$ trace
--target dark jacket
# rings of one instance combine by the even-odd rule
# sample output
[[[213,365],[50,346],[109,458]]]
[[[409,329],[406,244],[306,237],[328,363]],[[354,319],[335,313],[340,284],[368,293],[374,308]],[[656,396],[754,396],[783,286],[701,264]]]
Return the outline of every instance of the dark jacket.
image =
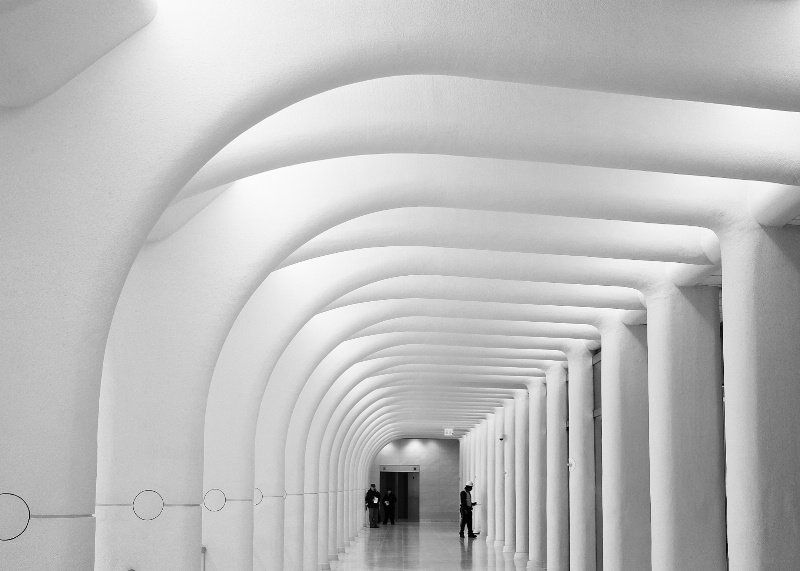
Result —
[[[386,492],[388,493],[384,495],[383,499],[384,505],[388,505],[388,507],[392,508],[395,504],[397,501],[397,497],[392,493]],[[388,502],[388,504],[385,503]]]
[[[379,503],[377,503],[373,500],[376,498],[380,501],[380,492],[377,490],[373,491],[370,487],[365,497],[365,503],[367,507],[379,507]]]
[[[465,490],[460,491],[460,504],[462,509],[471,511],[475,502],[471,502],[471,495]]]

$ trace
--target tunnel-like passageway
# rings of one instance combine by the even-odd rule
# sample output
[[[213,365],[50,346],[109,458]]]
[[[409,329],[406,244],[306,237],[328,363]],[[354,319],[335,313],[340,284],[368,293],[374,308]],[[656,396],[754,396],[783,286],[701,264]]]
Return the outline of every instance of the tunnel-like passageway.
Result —
[[[800,568],[800,88],[800,0],[497,0],[488,3],[453,0],[0,0],[0,571],[198,571],[290,571],[381,569],[527,568],[536,571],[767,571]],[[368,503],[397,507],[397,527],[365,527]],[[459,541],[455,520],[475,501],[474,540]],[[373,482],[397,497],[364,497]]]

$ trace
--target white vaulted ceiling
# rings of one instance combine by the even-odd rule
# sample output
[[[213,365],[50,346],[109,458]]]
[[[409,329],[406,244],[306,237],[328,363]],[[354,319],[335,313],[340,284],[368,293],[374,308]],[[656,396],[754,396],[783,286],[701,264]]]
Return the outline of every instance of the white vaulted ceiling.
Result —
[[[717,284],[722,271],[718,233],[746,218],[782,225],[800,214],[800,2],[706,0],[665,2],[559,0],[491,2],[293,2],[181,0],[150,2],[5,1],[0,5],[0,182],[21,205],[6,222],[10,267],[24,266],[23,277],[7,287],[38,296],[33,308],[8,307],[8,323],[45,323],[56,311],[72,332],[52,345],[85,364],[74,378],[95,378],[101,370],[98,501],[110,481],[136,495],[138,474],[147,469],[153,487],[188,497],[205,470],[205,490],[231,477],[243,489],[254,464],[254,442],[265,455],[284,455],[287,446],[342,447],[352,439],[366,446],[403,436],[441,436],[444,425],[462,435],[485,413],[576,351],[598,350],[605,320],[646,323],[646,295],[665,287]],[[276,494],[303,482],[302,467],[290,466],[272,482]],[[45,354],[20,383],[61,374]],[[49,328],[25,330],[31,339],[49,339]],[[192,461],[171,463],[178,451]]]

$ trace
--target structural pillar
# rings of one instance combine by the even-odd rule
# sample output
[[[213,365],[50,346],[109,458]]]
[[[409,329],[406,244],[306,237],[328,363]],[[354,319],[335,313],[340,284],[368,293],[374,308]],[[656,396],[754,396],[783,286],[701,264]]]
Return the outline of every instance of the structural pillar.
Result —
[[[594,436],[594,412],[592,357],[589,351],[582,347],[575,347],[568,354],[569,431],[569,456],[572,461],[572,467],[569,476],[570,571],[594,571],[596,567],[595,479]]]
[[[612,317],[601,328],[602,343],[601,380],[602,426],[602,464],[603,568],[624,571],[637,571],[649,569],[651,565],[650,510],[649,421],[646,325],[626,325]]]
[[[515,527],[516,533],[515,546],[515,559],[519,561],[528,561],[529,512],[528,481],[528,452],[529,448],[528,439],[529,401],[528,391],[524,390],[515,396],[514,403],[515,410],[514,419],[514,425],[515,435],[514,439],[515,471],[514,475],[515,491],[516,520]]]
[[[487,530],[487,440],[487,421],[483,420],[478,427],[478,451],[477,488],[477,499],[478,503],[477,518],[473,523],[477,531],[484,532]]]
[[[547,566],[547,443],[547,407],[546,394],[547,388],[544,380],[532,380],[529,386],[529,545],[528,549],[529,553],[528,569],[536,571],[545,571]]]
[[[462,489],[467,481],[466,477],[465,462],[466,452],[466,448],[465,441],[466,443],[467,434],[466,434],[459,438],[459,480]]]
[[[546,524],[547,532],[546,567],[547,571],[569,571],[569,488],[567,420],[567,398],[566,371],[560,364],[547,370],[546,406],[547,410],[547,475]]]
[[[776,228],[753,225],[720,235],[724,266],[722,298],[724,319],[725,407],[727,449],[728,551],[731,571],[796,568],[800,557],[800,449],[798,445],[800,398],[800,271],[800,229],[794,226]]]
[[[285,569],[302,569],[304,553],[303,547],[304,541],[304,519],[305,505],[303,493],[292,492],[287,494],[284,504],[283,548],[284,566]]]
[[[495,495],[494,499],[495,509],[495,528],[494,541],[496,546],[505,546],[505,524],[506,520],[505,515],[505,442],[499,438],[505,438],[504,434],[505,426],[505,406],[500,406],[495,409],[495,433],[494,438],[496,442],[494,467],[495,473]]]
[[[486,541],[493,544],[495,537],[496,522],[495,503],[495,476],[496,472],[495,468],[496,446],[497,441],[496,436],[496,418],[494,413],[487,415],[486,431],[487,437],[487,444],[486,465],[487,469],[486,488],[486,515],[487,519],[486,532]]]
[[[503,433],[504,433],[503,449],[504,463],[504,496],[505,508],[504,553],[514,553],[516,537],[516,491],[515,434],[515,399],[505,401],[503,408],[505,412]]]
[[[718,288],[708,287],[678,287],[666,284],[648,295],[648,356],[650,436],[650,475],[652,562],[654,570],[685,571],[701,569],[710,571],[727,569],[725,522],[725,491],[723,441],[721,348],[719,330]]]

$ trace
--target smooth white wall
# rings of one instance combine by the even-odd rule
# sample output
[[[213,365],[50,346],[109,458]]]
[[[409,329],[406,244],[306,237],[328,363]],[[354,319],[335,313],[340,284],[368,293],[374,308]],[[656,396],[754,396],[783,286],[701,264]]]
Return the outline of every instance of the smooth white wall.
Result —
[[[365,483],[365,490],[371,481],[379,484],[379,475],[380,465],[420,465],[420,521],[457,521],[459,501],[459,441],[455,439],[401,439],[390,443],[381,450],[372,465],[370,472],[370,482]]]

